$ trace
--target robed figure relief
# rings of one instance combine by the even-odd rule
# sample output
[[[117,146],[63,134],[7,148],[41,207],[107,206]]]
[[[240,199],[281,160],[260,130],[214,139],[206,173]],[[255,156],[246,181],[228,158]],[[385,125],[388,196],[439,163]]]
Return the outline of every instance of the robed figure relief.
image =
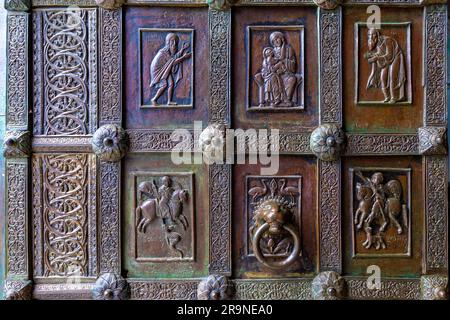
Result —
[[[406,98],[405,92],[406,80],[406,74],[404,56],[401,48],[397,40],[391,37],[383,35],[379,29],[368,28],[368,51],[364,55],[371,67],[371,72],[367,81],[366,89],[376,88],[382,91],[384,98],[384,103],[394,103],[404,101]]]
[[[176,90],[177,86],[183,78],[183,69],[182,64],[191,57],[192,54],[188,51],[189,43],[183,43],[179,49],[179,36],[174,33],[170,33],[166,35],[164,47],[159,50],[153,59],[150,68],[151,79],[150,86],[157,89],[156,93],[151,100],[153,106],[158,106],[158,100],[165,92],[167,95],[167,105],[177,105],[177,102],[173,101],[174,90]]]
[[[267,107],[271,108],[282,107],[287,108],[296,106],[297,102],[295,94],[298,87],[302,81],[302,75],[297,72],[297,60],[295,51],[287,41],[283,33],[277,31],[270,34],[270,41],[271,47],[265,47],[262,52],[262,56],[261,67],[259,72],[254,75],[254,80],[258,87],[258,97],[259,103],[258,107],[262,108]]]

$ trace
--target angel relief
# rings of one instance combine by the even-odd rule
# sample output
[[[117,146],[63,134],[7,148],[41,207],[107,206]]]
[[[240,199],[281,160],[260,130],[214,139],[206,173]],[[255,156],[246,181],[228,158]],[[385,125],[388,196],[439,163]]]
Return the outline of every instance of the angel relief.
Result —
[[[183,238],[183,234],[189,227],[189,222],[186,216],[183,212],[183,206],[188,200],[188,190],[182,188],[181,184],[173,182],[169,176],[163,176],[160,180],[160,187],[156,184],[155,180],[141,182],[138,186],[138,205],[136,209],[136,228],[138,233],[146,233],[148,225],[158,222],[161,224],[161,228],[165,238],[166,244],[170,250],[181,258],[184,258],[184,251],[178,247]]]
[[[356,232],[361,231],[365,232],[366,238],[362,245],[365,249],[375,248],[376,250],[388,248],[385,239],[385,235],[389,228],[394,228],[396,233],[400,235],[407,233],[408,223],[408,209],[402,198],[402,186],[400,181],[395,179],[390,180],[384,184],[384,175],[380,172],[374,172],[370,178],[366,177],[359,171],[354,173],[361,179],[362,183],[358,182],[356,186],[356,194],[359,204],[354,216],[354,221]]]

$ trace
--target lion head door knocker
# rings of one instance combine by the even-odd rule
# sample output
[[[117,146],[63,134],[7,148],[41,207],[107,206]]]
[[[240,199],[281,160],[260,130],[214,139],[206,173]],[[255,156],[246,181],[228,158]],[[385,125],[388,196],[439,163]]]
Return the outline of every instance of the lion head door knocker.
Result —
[[[282,196],[276,195],[272,194],[264,197],[254,204],[253,224],[250,228],[250,232],[253,252],[258,261],[270,268],[275,269],[285,268],[297,260],[300,252],[300,238],[294,217],[293,210],[295,203],[286,199]],[[254,188],[249,191],[251,194]]]
[[[145,233],[148,225],[158,219],[161,223],[161,227],[164,233],[167,245],[170,250],[176,253],[182,258],[184,257],[183,251],[177,247],[182,240],[182,234],[179,230],[186,231],[189,226],[188,218],[183,213],[183,204],[188,201],[188,190],[182,188],[179,183],[174,183],[169,176],[163,176],[160,180],[160,184],[159,188],[154,180],[141,182],[138,187],[138,196],[139,204],[136,209],[136,224],[137,232]]]
[[[377,250],[382,249],[386,249],[387,246],[384,237],[385,231],[391,226],[395,228],[398,235],[404,233],[408,225],[408,210],[407,205],[403,203],[402,196],[402,186],[400,181],[393,179],[384,184],[384,175],[380,172],[373,173],[370,178],[364,176],[360,171],[354,172],[364,183],[356,183],[356,194],[359,204],[354,217],[354,223],[357,231],[364,230],[366,234],[366,239],[362,245],[367,249],[373,247]]]

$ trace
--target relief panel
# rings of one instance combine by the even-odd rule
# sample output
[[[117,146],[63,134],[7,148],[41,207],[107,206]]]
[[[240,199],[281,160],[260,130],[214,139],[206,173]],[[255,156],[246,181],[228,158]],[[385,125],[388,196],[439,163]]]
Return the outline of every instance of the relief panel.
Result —
[[[209,215],[208,206],[209,202],[207,176],[207,168],[202,165],[172,165],[171,156],[167,153],[155,153],[151,157],[136,154],[126,156],[123,169],[124,175],[124,202],[122,207],[123,223],[123,242],[123,267],[128,277],[176,278],[177,277],[188,278],[204,276],[207,272],[208,262],[209,225],[208,220]]]
[[[96,208],[97,204],[96,177],[96,156],[85,154],[57,154],[41,155],[35,154],[32,159],[32,168],[33,192],[32,196],[33,208],[33,233],[34,273],[35,277],[44,276],[44,277],[93,276],[97,274],[97,260],[96,256],[97,246],[97,238],[96,231],[97,221]]]
[[[318,54],[306,54],[306,50],[310,52],[317,52],[317,9],[312,7],[298,7],[288,9],[260,7],[256,8],[236,7],[233,12],[232,51],[233,64],[232,69],[232,88],[233,94],[231,98],[233,109],[232,114],[235,128],[251,128],[266,127],[268,123],[275,128],[282,128],[287,131],[300,132],[311,129],[318,124],[318,68],[314,67],[318,65]]]
[[[304,108],[303,79],[304,61],[304,30],[302,25],[296,26],[247,26],[247,69],[249,73],[247,81],[247,95],[249,100],[247,107],[249,111],[292,111]]]
[[[192,173],[160,173],[130,172],[134,177],[135,183],[133,188],[135,195],[135,231],[134,235],[135,247],[135,258],[138,262],[175,261],[193,261],[195,256],[194,248],[194,235],[192,231],[195,224],[193,213],[195,195],[193,194]]]
[[[76,135],[94,133],[97,126],[97,15],[96,9],[61,10],[52,9],[50,10],[38,10],[33,13],[33,60],[34,78],[33,82],[34,106],[34,133],[49,135]]]
[[[124,76],[125,129],[169,129],[178,127],[191,128],[194,120],[201,120],[206,122],[208,118],[208,80],[209,66],[205,62],[209,60],[208,24],[208,8],[140,7],[125,7],[124,12],[125,29],[123,39],[125,48],[124,55]]]
[[[369,133],[417,133],[417,128],[423,125],[423,85],[422,81],[423,69],[423,8],[398,8],[384,9],[379,29],[368,29],[366,22],[369,16],[364,8],[352,7],[346,7],[344,11],[343,28],[343,75],[344,127],[347,132]]]
[[[353,230],[352,252],[354,257],[375,257],[379,256],[388,257],[410,256],[411,206],[411,169],[367,168],[359,168],[355,167],[350,169],[351,188],[352,192],[351,209],[354,223]]]
[[[422,191],[422,163],[420,157],[409,156],[405,157],[392,156],[388,157],[358,157],[346,158],[343,162],[343,250],[344,272],[348,275],[359,275],[366,274],[366,268],[370,265],[374,264],[380,267],[384,276],[420,275],[422,271],[422,263],[423,225],[424,221]]]
[[[193,76],[194,68],[193,63],[194,59],[193,55],[194,49],[194,30],[190,29],[161,29],[141,28],[139,42],[140,87],[141,95],[141,108],[151,107],[153,108],[163,107],[193,108]]]
[[[380,29],[367,28],[366,23],[355,23],[355,100],[356,104],[373,105],[389,105],[412,104],[411,79],[411,22],[405,22],[403,23],[384,23],[380,24]]]
[[[280,160],[280,169],[277,175],[271,176],[260,176],[260,164],[236,165],[233,174],[234,187],[233,192],[233,242],[233,273],[238,277],[275,277],[297,276],[314,271],[315,257],[315,252],[317,198],[315,192],[305,192],[305,190],[313,190],[317,187],[316,176],[316,160],[312,157],[301,158],[292,156],[282,156]]]

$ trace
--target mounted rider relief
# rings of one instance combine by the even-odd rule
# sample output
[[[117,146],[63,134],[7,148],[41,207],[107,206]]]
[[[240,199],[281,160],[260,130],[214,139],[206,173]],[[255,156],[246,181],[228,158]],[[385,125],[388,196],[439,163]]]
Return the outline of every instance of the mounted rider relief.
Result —
[[[134,172],[135,196],[134,218],[135,240],[135,258],[137,262],[194,261],[194,235],[193,194],[192,173],[144,173]]]
[[[367,27],[366,23],[359,22],[355,24],[355,90],[356,94],[355,99],[355,104],[386,105],[403,105],[412,103],[411,74],[411,22],[393,23],[381,23],[378,29]]]
[[[139,48],[140,52],[139,56],[140,78],[140,102],[141,108],[193,108],[193,61],[194,29],[171,29],[139,28]]]
[[[292,111],[304,109],[304,30],[303,26],[247,26],[247,94],[248,98],[247,111]]]
[[[411,169],[371,168],[351,168],[350,172],[352,196],[351,201],[351,206],[353,229],[353,257],[388,257],[411,256]]]

